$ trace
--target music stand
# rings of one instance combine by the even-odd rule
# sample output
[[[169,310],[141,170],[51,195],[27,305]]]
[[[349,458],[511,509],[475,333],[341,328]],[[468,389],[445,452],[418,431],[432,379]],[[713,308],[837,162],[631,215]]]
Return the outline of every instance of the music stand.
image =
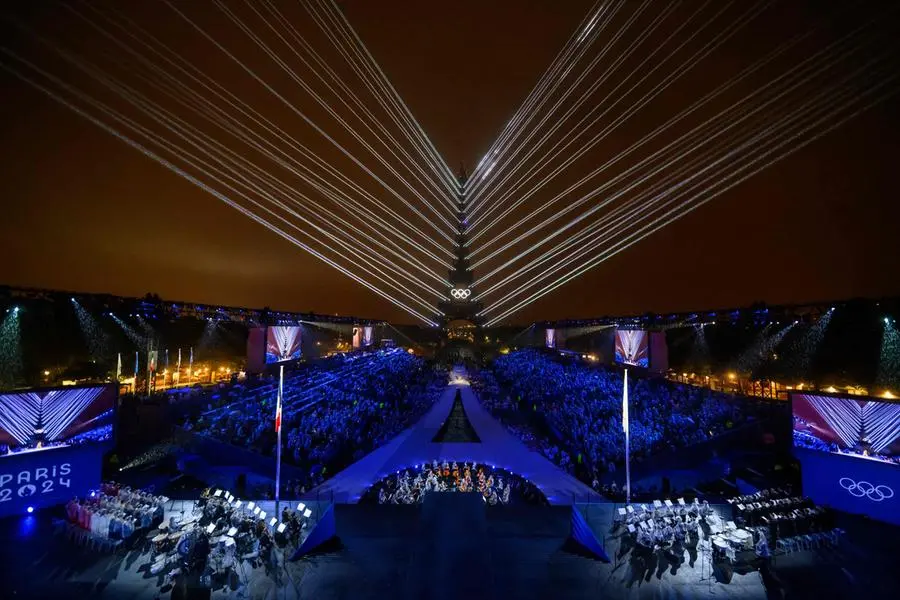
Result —
[[[704,539],[699,542],[698,546],[700,550],[701,570],[701,576],[700,581],[708,581],[708,590],[711,595],[711,585],[713,577],[714,568],[713,559],[713,551],[711,539]],[[709,570],[708,575],[704,575],[705,569],[707,566]]]

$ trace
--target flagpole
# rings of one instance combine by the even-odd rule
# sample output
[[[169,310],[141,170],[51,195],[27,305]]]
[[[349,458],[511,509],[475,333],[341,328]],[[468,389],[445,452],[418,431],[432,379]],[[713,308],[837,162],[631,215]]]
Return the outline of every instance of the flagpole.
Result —
[[[275,502],[275,517],[280,518],[280,478],[281,464],[282,442],[282,436],[281,432],[283,384],[284,380],[284,365],[280,365],[279,374],[279,381],[277,397],[276,414],[276,431],[277,435],[276,458]]]
[[[626,503],[630,505],[630,494],[631,490],[630,481],[630,444],[629,425],[628,402],[628,371],[626,368],[624,374],[623,397],[623,427],[625,435],[625,458],[626,480]]]

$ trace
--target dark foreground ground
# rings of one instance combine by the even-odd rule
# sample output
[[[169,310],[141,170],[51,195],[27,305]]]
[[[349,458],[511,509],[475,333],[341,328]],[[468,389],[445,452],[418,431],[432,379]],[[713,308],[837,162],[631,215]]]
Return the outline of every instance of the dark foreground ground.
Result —
[[[448,494],[446,498],[420,506],[339,506],[336,514],[340,539],[315,555],[293,562],[281,555],[276,564],[255,569],[246,564],[216,582],[212,591],[198,589],[198,581],[181,579],[174,585],[161,586],[162,578],[148,574],[149,555],[143,544],[117,555],[100,555],[54,536],[50,514],[11,518],[0,521],[0,560],[3,565],[2,598],[117,598],[137,600],[160,598],[213,598],[418,599],[495,598],[499,599],[678,598],[860,598],[893,598],[900,589],[900,552],[897,548],[898,528],[841,515],[837,523],[848,531],[842,546],[835,550],[806,551],[776,558],[773,578],[764,579],[758,571],[735,575],[729,584],[721,583],[702,558],[688,557],[681,565],[659,563],[638,573],[626,559],[604,564],[587,556],[567,538],[571,516],[567,507],[483,507],[478,495]],[[602,537],[607,531],[612,504],[594,506],[587,514],[593,528]],[[615,557],[619,540],[607,534],[603,542],[609,555]]]

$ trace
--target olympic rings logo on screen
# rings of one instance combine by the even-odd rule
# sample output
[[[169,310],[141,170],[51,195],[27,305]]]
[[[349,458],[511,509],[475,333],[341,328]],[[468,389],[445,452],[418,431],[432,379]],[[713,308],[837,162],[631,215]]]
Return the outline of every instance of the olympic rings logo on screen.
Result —
[[[866,481],[861,481],[857,482],[847,477],[844,477],[839,480],[839,485],[854,497],[866,497],[875,502],[880,502],[887,499],[893,498],[894,494],[893,489],[885,485],[875,485]]]
[[[455,288],[450,290],[451,295],[454,299],[461,300],[467,299],[471,294],[471,289],[463,289]]]

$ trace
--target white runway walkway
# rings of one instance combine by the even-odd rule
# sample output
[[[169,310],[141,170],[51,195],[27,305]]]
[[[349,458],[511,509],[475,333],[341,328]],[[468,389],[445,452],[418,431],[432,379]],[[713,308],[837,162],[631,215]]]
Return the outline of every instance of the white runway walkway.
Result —
[[[474,461],[501,468],[522,476],[539,487],[552,505],[568,505],[574,502],[601,501],[601,497],[590,488],[562,471],[546,458],[530,450],[482,407],[469,385],[456,383],[449,385],[432,408],[418,423],[310,492],[306,497],[333,497],[335,502],[355,503],[369,486],[390,474],[420,464],[434,461]],[[481,442],[477,443],[436,443],[432,442],[450,412],[457,390],[460,391],[465,411]]]

